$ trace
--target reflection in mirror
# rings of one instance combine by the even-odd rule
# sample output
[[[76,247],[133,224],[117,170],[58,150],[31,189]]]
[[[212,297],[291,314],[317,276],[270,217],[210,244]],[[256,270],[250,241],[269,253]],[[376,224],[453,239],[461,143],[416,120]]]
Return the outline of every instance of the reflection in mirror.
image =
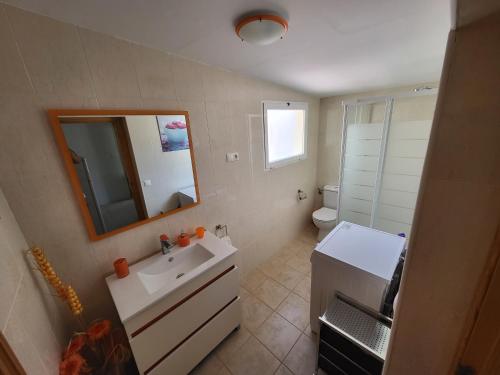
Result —
[[[76,175],[80,191],[83,196],[93,227],[90,233],[95,233],[96,240],[101,235],[153,218],[195,205],[199,203],[187,113],[173,113],[153,115],[91,116],[58,116],[58,124],[65,141],[66,154],[70,157],[73,174]]]

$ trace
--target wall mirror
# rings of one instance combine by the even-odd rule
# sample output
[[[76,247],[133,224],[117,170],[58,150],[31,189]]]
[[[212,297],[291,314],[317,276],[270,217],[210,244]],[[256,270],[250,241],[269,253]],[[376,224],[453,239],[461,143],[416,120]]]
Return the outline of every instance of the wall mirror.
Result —
[[[90,239],[95,241],[194,206],[200,204],[188,111],[138,111],[116,110],[49,110],[49,118],[74,191],[83,215]]]

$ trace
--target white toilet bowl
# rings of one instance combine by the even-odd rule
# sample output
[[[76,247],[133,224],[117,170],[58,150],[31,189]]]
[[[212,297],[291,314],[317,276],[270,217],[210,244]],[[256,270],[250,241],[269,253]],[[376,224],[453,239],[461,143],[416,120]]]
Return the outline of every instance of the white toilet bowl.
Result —
[[[318,237],[318,242],[322,240],[337,224],[337,210],[331,208],[323,207],[313,212],[312,218],[315,225],[319,230]]]

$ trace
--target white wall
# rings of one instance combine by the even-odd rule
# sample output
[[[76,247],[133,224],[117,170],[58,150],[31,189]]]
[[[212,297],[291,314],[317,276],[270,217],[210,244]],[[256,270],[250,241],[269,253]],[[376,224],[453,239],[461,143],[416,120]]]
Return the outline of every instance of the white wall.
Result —
[[[65,343],[64,329],[62,331],[61,316],[58,309],[57,302],[41,277],[36,277],[24,252],[29,249],[26,241],[2,192],[0,189],[0,329],[28,374],[57,374],[60,354]]]
[[[194,185],[190,149],[183,150],[163,152],[161,144],[157,122],[155,116],[126,116],[126,121],[140,182],[148,217],[152,217],[179,207],[177,192],[181,189]],[[146,180],[151,180],[151,186],[144,185]]]
[[[29,243],[43,246],[62,278],[73,284],[85,306],[87,319],[115,316],[112,302],[104,282],[104,275],[113,271],[112,262],[119,257],[126,257],[131,263],[159,249],[159,235],[164,232],[173,236],[201,225],[212,231],[217,223],[228,223],[229,233],[234,243],[241,251],[243,270],[248,270],[270,256],[311,222],[312,198],[298,202],[296,196],[298,188],[313,198],[316,176],[319,99],[279,86],[204,65],[4,5],[0,5],[0,179],[0,185]],[[201,196],[201,205],[98,242],[90,242],[47,120],[47,108],[112,108],[185,110],[189,111]],[[308,159],[270,172],[264,171],[261,105],[262,100],[306,101],[309,106]],[[232,164],[225,161],[225,154],[230,151],[239,151],[241,160]]]

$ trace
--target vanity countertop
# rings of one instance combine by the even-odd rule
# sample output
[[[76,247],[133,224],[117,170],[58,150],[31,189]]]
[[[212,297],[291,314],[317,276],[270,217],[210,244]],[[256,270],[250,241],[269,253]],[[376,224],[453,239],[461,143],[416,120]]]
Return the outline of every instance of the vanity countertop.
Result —
[[[205,232],[204,239],[199,239],[193,236],[191,243],[188,247],[179,247],[177,244],[168,254],[164,255],[160,252],[130,266],[129,271],[129,275],[124,278],[119,279],[115,274],[106,277],[106,281],[121,320],[123,322],[127,321],[156,302],[167,296],[177,289],[199,276],[233,254],[237,252],[237,249],[209,232]],[[213,254],[213,256],[188,272],[183,277],[176,279],[170,281],[160,288],[152,293],[149,293],[141,280],[139,273],[144,270],[165,258],[175,257],[179,255],[184,251],[198,244]]]

